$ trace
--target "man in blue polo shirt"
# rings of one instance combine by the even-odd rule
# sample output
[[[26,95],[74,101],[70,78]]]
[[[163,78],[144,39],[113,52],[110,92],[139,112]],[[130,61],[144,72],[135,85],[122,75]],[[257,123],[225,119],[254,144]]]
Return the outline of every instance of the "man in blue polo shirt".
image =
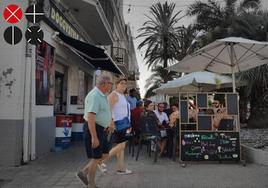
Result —
[[[95,180],[97,165],[106,158],[108,157],[109,149],[107,138],[104,131],[110,124],[112,119],[111,117],[110,106],[109,106],[106,94],[111,90],[113,84],[111,81],[110,77],[102,76],[98,81],[95,88],[89,92],[85,99],[84,119],[86,121],[84,126],[85,146],[88,159],[91,158],[91,160],[84,168],[84,169],[78,172],[77,175],[84,184],[90,187],[96,187]]]
[[[132,109],[136,108],[137,98],[136,97],[137,91],[133,88],[134,89],[130,89],[129,93],[129,97],[128,95],[127,99],[130,105],[130,110],[134,110]]]

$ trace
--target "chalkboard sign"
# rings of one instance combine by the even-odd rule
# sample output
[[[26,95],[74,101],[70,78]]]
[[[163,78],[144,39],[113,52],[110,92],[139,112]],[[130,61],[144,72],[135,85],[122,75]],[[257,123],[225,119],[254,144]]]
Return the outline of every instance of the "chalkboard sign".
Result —
[[[207,108],[207,94],[197,94],[197,104],[199,108]]]
[[[238,115],[238,99],[237,94],[227,94],[227,114],[230,115]]]
[[[181,132],[181,160],[184,161],[236,161],[240,160],[240,153],[239,132]]]
[[[212,128],[212,117],[210,116],[200,116],[199,114],[198,119],[198,130],[211,130]]]

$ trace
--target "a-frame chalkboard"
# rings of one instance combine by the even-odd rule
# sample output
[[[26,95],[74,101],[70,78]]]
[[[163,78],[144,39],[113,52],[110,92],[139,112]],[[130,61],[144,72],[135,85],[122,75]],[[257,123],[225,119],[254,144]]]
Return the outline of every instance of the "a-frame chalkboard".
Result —
[[[238,93],[209,93],[203,92],[201,93],[184,93],[179,95],[180,113],[179,128],[180,126],[180,157],[181,161],[241,161],[241,155],[239,131],[239,122]],[[189,110],[195,106],[196,115],[196,122],[191,122],[188,117],[190,112]],[[219,107],[213,106],[213,104],[218,102],[222,103]],[[197,125],[195,129],[186,129],[192,125]],[[196,106],[192,105],[194,104],[188,105],[194,100],[196,100]],[[213,128],[214,124],[219,120],[217,128]],[[220,120],[216,119],[220,117]]]
[[[181,132],[181,160],[184,161],[240,161],[240,149],[239,132]]]

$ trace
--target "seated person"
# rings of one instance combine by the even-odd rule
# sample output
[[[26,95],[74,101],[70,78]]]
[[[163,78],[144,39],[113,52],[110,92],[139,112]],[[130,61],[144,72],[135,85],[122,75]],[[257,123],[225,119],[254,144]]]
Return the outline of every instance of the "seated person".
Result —
[[[169,120],[167,115],[164,111],[164,107],[165,107],[163,103],[159,103],[156,110],[154,111],[161,125],[159,126],[161,137],[162,138],[159,142],[160,151],[160,155],[163,156],[167,141],[166,139],[167,137],[167,131],[165,129],[169,127],[168,124],[169,124]]]
[[[172,127],[176,126],[177,118],[178,120],[180,115],[179,112],[178,105],[174,104],[170,106],[172,107],[171,108],[172,112],[169,117],[170,120],[169,125],[171,127]]]
[[[189,122],[196,122],[197,120],[197,115],[199,110],[198,109],[194,103],[189,102],[189,106],[190,104],[188,112],[189,114]]]
[[[138,101],[136,105],[136,109],[135,107],[131,112],[131,123],[133,130],[135,136],[138,136],[139,135],[140,127],[139,128],[140,124],[140,118],[141,114],[143,111],[143,101]]]
[[[170,159],[172,157],[173,153],[174,142],[173,139],[175,135],[174,129],[171,129],[167,130],[167,155]],[[177,126],[177,123],[180,115],[178,107],[178,104],[175,104],[171,105],[172,112],[169,117],[170,120],[169,125],[172,128]],[[178,147],[178,144],[177,145]]]
[[[155,121],[155,127],[150,129],[150,128],[148,129],[152,130],[156,130],[160,124],[160,123],[158,119],[153,110],[154,106],[152,102],[153,101],[147,100],[144,102],[144,110],[145,111],[141,112],[140,119],[140,125],[145,122],[142,122],[146,120],[146,119],[150,119],[151,121]]]
[[[140,135],[145,134],[145,136],[153,136],[160,137],[159,131],[158,128],[161,125],[158,119],[153,110],[154,110],[154,105],[151,100],[146,100],[144,103],[144,111],[141,113],[140,118]],[[152,141],[151,149],[154,150],[154,148],[156,149],[155,145],[159,143],[153,143]]]
[[[214,100],[214,103],[213,101],[212,106],[214,108],[212,108],[214,116],[213,115],[213,120],[212,129],[213,131],[217,131],[219,129],[220,123],[222,119],[232,119],[232,116],[228,116],[227,113],[227,112],[226,108],[221,108],[222,106],[218,100]]]

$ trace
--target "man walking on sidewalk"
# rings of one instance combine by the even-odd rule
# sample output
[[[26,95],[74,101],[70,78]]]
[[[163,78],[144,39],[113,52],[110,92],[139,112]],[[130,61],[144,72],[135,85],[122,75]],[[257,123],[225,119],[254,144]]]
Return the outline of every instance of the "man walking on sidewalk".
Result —
[[[85,143],[86,151],[88,158],[91,158],[91,161],[85,166],[83,170],[78,172],[77,175],[84,184],[88,185],[88,187],[96,188],[95,180],[97,165],[102,161],[108,157],[109,149],[107,138],[105,134],[104,129],[108,128],[111,122],[111,113],[106,94],[111,90],[113,84],[111,81],[110,77],[102,76],[98,81],[95,88],[90,92],[88,94],[85,99],[85,104],[84,117],[85,121],[84,127]]]

